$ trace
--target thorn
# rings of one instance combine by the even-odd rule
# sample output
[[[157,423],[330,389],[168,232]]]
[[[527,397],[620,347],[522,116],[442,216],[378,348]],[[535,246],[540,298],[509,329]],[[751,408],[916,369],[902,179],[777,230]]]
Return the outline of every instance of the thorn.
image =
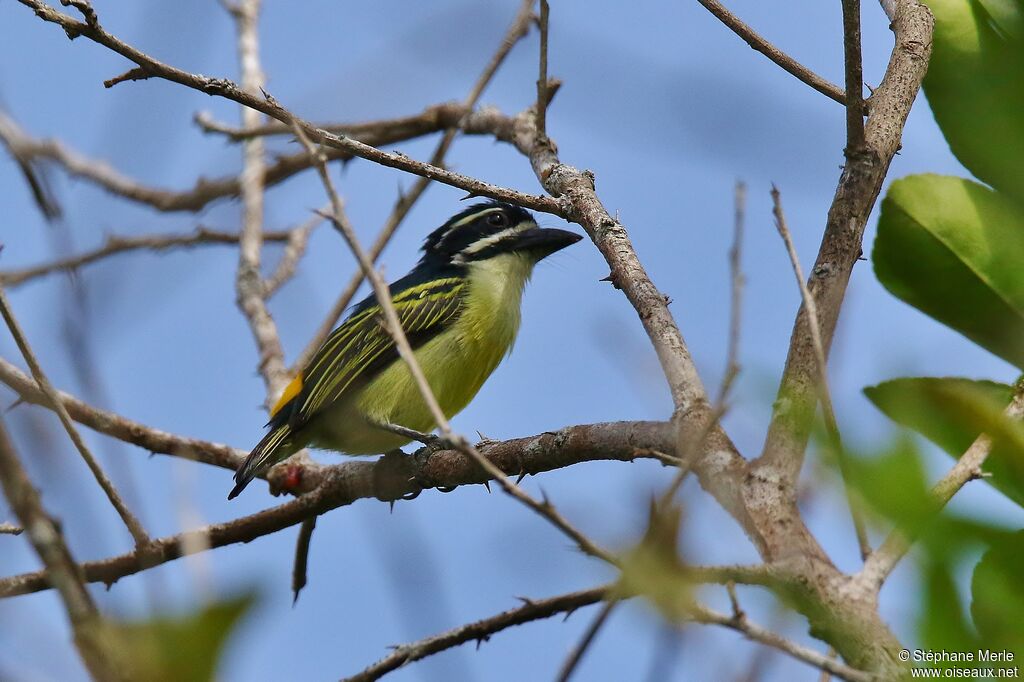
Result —
[[[518,485],[522,482],[522,480],[529,474],[527,473],[524,468],[519,474],[515,482],[517,486]]]
[[[523,603],[523,604],[527,606],[533,606],[535,603],[531,598],[522,596],[517,596],[514,598]]]
[[[393,514],[393,512],[395,504],[395,500],[390,500],[388,501],[389,505],[389,513]]]
[[[483,484],[487,490],[488,493],[491,493],[491,489],[489,483],[489,481],[484,481]]]
[[[26,402],[22,397],[19,397],[5,409],[5,413],[10,411],[22,404]]]

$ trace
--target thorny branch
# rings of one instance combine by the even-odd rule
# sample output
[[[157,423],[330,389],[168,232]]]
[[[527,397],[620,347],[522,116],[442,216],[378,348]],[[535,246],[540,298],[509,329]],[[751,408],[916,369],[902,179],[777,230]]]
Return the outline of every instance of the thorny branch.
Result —
[[[473,641],[481,644],[498,632],[531,621],[548,618],[559,613],[565,613],[567,618],[579,608],[603,601],[610,595],[619,593],[616,585],[611,584],[539,600],[523,599],[523,606],[435,635],[395,647],[392,653],[356,674],[346,678],[342,682],[371,682],[412,662]],[[744,614],[726,615],[699,605],[691,605],[689,619],[694,622],[717,625],[735,630],[752,640],[783,652],[796,659],[852,682],[872,682],[872,676],[844,665],[835,660],[785,638],[750,621]],[[609,604],[618,603],[610,600],[602,613],[609,613]]]
[[[374,462],[354,461],[328,466],[292,460],[272,469],[268,476],[273,490],[301,494],[297,499],[246,517],[154,540],[145,556],[133,552],[81,565],[86,581],[111,584],[121,578],[184,556],[192,547],[211,549],[252,540],[361,499],[398,500],[411,498],[426,489],[481,484],[493,479],[475,461],[457,449],[430,452],[425,448],[409,456],[382,458]],[[479,453],[506,475],[538,474],[587,461],[611,460],[624,461],[655,457],[650,451],[671,450],[672,436],[670,425],[662,422],[621,422],[570,427],[530,437],[480,444]],[[690,568],[694,581],[717,582],[725,579],[768,585],[774,578],[760,567]],[[44,570],[0,579],[0,598],[43,590],[52,587]]]

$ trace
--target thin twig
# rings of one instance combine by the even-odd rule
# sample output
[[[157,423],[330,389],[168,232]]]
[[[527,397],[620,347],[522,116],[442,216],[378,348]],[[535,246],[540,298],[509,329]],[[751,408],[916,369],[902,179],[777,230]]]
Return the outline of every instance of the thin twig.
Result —
[[[299,262],[305,254],[309,240],[313,232],[323,221],[322,216],[315,214],[299,226],[287,231],[288,236],[283,253],[273,273],[263,282],[263,295],[267,300],[271,297],[286,283],[294,276]],[[264,240],[266,240],[266,232],[264,232]]]
[[[934,20],[926,5],[916,0],[900,0],[892,26],[895,42],[884,78],[872,95],[870,111],[865,127],[865,144],[863,153],[847,156],[828,215],[820,246],[814,264],[810,266],[808,287],[816,300],[821,341],[827,355],[833,339],[852,272],[862,253],[864,232],[891,162],[901,143],[901,134],[927,68],[931,53]],[[749,473],[759,490],[753,495],[776,491],[787,499],[789,508],[796,508],[796,482],[802,469],[818,398],[818,362],[814,349],[806,307],[801,305],[795,318],[785,365],[761,455],[750,463]],[[842,641],[833,641],[842,656],[849,661],[849,650]],[[797,550],[795,544],[778,548],[784,555]]]
[[[69,394],[57,390],[56,395],[59,402],[74,420],[100,433],[137,446],[152,453],[166,454],[235,471],[244,460],[246,452],[221,444],[177,435],[142,424],[115,413],[97,408]],[[19,400],[54,410],[53,402],[50,396],[39,387],[35,380],[4,359],[0,358],[0,381],[8,386],[18,394]]]
[[[620,602],[616,599],[609,599],[601,609],[585,632],[580,642],[571,650],[558,675],[557,682],[568,682],[587,649],[592,643],[601,627],[605,624],[611,613]]]
[[[46,396],[50,407],[57,415],[69,437],[132,536],[137,548],[143,548],[150,542],[149,538],[141,523],[127,507],[114,486],[108,478],[85,443],[55,390],[47,378],[13,314],[4,290],[0,286],[0,313],[8,327],[38,386]]]
[[[458,102],[446,102],[427,107],[422,113],[397,118],[355,123],[328,123],[314,124],[319,128],[329,132],[354,138],[376,146],[412,139],[457,125],[459,120],[470,112]],[[248,129],[233,126],[216,120],[207,112],[198,112],[193,120],[204,132],[222,134],[235,143],[252,137],[294,134],[291,127],[279,121],[269,121]],[[312,168],[306,163],[305,168]]]
[[[263,137],[253,137],[243,141],[243,168],[240,176],[241,196],[243,207],[239,258],[235,282],[237,305],[246,318],[259,354],[258,369],[264,381],[268,402],[281,393],[288,379],[283,350],[275,323],[266,304],[266,292],[260,271],[264,209],[264,177],[266,169]],[[258,21],[262,0],[239,0],[230,11],[236,22],[238,56],[242,77],[241,87],[247,94],[254,95],[262,91],[264,79],[259,56]],[[255,127],[263,120],[259,112],[244,105],[240,107],[243,128]]]
[[[237,244],[241,234],[212,230],[199,226],[194,232],[186,234],[150,235],[134,237],[112,235],[107,237],[101,247],[69,257],[30,267],[4,271],[0,271],[0,284],[12,288],[33,279],[57,272],[72,272],[81,267],[118,254],[139,250],[163,251],[178,248],[191,248],[203,245],[228,245]],[[263,233],[263,240],[277,242],[290,241],[293,235],[292,231],[269,231]]]
[[[842,0],[843,10],[845,81],[847,97],[846,105],[847,115],[847,148],[850,153],[859,153],[864,145],[864,121],[862,47],[861,24],[861,7],[860,0]]]
[[[233,175],[212,179],[200,178],[190,190],[175,190],[148,186],[117,171],[104,161],[86,156],[57,140],[33,138],[22,129],[7,115],[0,110],[0,140],[6,144],[21,166],[36,198],[48,218],[58,215],[59,209],[33,168],[35,162],[42,160],[57,164],[70,175],[90,182],[117,196],[145,205],[162,212],[199,212],[211,203],[220,199],[239,196],[241,191],[240,176]],[[470,112],[458,103],[450,102],[428,106],[421,114],[358,124],[327,124],[323,130],[347,136],[375,147],[406,141],[458,126]],[[265,169],[264,183],[266,187],[274,186],[311,167],[307,155],[301,153],[281,155]],[[244,131],[211,121],[207,115],[199,114],[196,121],[205,128],[223,127],[225,133],[240,140],[248,136]],[[332,149],[327,152],[330,161],[346,161],[355,157],[352,153],[341,149]],[[275,120],[279,130],[270,130],[267,134],[292,131],[289,127]]]
[[[0,486],[13,511],[27,531],[27,536],[35,551],[46,568],[45,574],[59,593],[73,630],[75,643],[87,668],[94,679],[106,682],[123,678],[116,670],[117,658],[110,649],[112,642],[105,634],[102,619],[82,579],[80,570],[65,542],[60,528],[43,507],[39,492],[31,482],[0,418]]]
[[[846,104],[846,96],[842,89],[811,71],[777,48],[742,21],[716,0],[696,0],[704,7],[755,50],[763,54],[790,74],[819,92],[841,104]]]
[[[931,511],[937,515],[965,484],[980,477],[983,464],[991,453],[993,442],[989,435],[982,433],[958,459],[956,464],[932,487],[931,494],[934,505]],[[868,557],[858,579],[877,592],[892,571],[909,550],[915,538],[909,529],[898,528],[893,530],[876,551]],[[1024,383],[1019,383],[1011,401],[1003,413],[1005,419],[1013,421],[1024,419]]]
[[[693,458],[702,450],[711,431],[720,424],[727,408],[727,402],[733,385],[740,371],[739,356],[742,316],[742,302],[745,279],[742,272],[742,258],[746,205],[746,185],[738,180],[734,189],[734,217],[732,241],[728,254],[730,277],[730,315],[726,363],[717,397],[701,429],[684,441],[680,451],[682,463],[672,481],[660,498],[659,504],[663,509],[671,503],[692,469]]]
[[[864,522],[862,509],[854,491],[850,488],[848,468],[845,463],[846,458],[829,388],[827,361],[821,334],[816,303],[806,283],[803,271],[784,214],[779,190],[773,185],[771,191],[776,228],[784,243],[799,289],[807,315],[814,353],[817,362],[819,395],[829,446],[839,465],[862,559],[867,559],[872,550]]]
[[[539,26],[540,30],[539,61],[539,75],[536,83],[537,91],[536,112],[536,127],[538,135],[542,137],[546,136],[546,122],[548,75],[548,45],[549,23],[549,0],[540,0]]]
[[[484,91],[515,44],[528,34],[534,0],[523,0],[517,14],[503,38],[497,50],[483,70],[460,106],[465,113],[465,117],[460,119],[457,126],[450,127],[439,141],[430,158],[430,165],[442,167],[446,156],[460,129],[464,128],[468,119]],[[364,280],[362,269],[358,268],[290,370],[294,374],[304,368],[330,334]],[[420,176],[407,192],[401,194],[371,247],[369,255],[371,262],[375,263],[409,212],[430,185],[430,179]]]
[[[823,670],[827,670],[834,675],[850,682],[875,682],[876,678],[870,674],[850,667],[830,657],[791,641],[774,632],[749,621],[748,617],[737,618],[733,615],[727,615],[696,604],[692,609],[690,616],[696,622],[722,626],[739,632],[749,639],[778,650],[796,659]]]
[[[301,525],[296,543],[296,548],[293,566],[292,579],[293,605],[297,602],[302,589],[307,585],[307,579],[308,557],[312,538],[318,517],[314,516],[303,521]]]
[[[0,525],[0,534],[18,535],[22,533],[24,529],[22,527],[6,522],[2,522]]]
[[[522,606],[418,641],[395,647],[389,655],[356,674],[346,678],[342,682],[371,682],[407,664],[471,641],[486,642],[493,634],[517,625],[546,618],[562,613],[569,615],[579,608],[600,602],[614,585],[604,586],[544,599],[525,599]]]
[[[315,127],[312,123],[294,115],[266,93],[261,97],[247,91],[228,79],[191,73],[164,63],[122,41],[105,30],[97,21],[82,22],[58,11],[41,0],[17,0],[22,4],[31,8],[40,19],[60,26],[66,33],[85,37],[131,60],[154,77],[174,82],[207,94],[223,97],[289,124],[297,124],[307,136],[319,143],[383,165],[432,179],[466,191],[477,196],[483,196],[519,205],[526,208],[562,216],[564,212],[558,201],[546,196],[528,194],[499,186],[415,160],[401,153],[386,152],[348,137],[337,135]],[[76,0],[76,4],[89,5],[83,0]]]

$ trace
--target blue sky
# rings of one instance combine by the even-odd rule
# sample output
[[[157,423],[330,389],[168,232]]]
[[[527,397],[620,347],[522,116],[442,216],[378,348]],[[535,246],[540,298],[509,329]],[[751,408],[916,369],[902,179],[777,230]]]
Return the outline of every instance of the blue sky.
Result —
[[[576,2],[552,3],[550,73],[565,81],[547,117],[564,162],[594,170],[601,199],[621,217],[655,283],[673,299],[672,309],[708,386],[718,385],[725,362],[733,185],[740,178],[749,186],[740,377],[726,426],[745,455],[758,453],[800,295],[771,219],[769,188],[778,184],[802,261],[812,263],[843,159],[844,110],[759,56],[694,2]],[[502,495],[474,487],[395,506],[365,500],[320,519],[310,559],[310,583],[294,609],[288,589],[295,530],[172,564],[94,592],[105,611],[128,616],[182,609],[254,586],[263,597],[228,646],[220,676],[227,680],[336,679],[385,655],[387,647],[515,606],[515,595],[541,597],[597,584],[610,573],[576,551],[550,526]],[[123,256],[83,270],[74,282],[60,275],[12,291],[12,304],[56,386],[155,427],[248,448],[262,435],[262,387],[248,330],[234,305],[234,248]],[[429,104],[463,97],[502,36],[519,2],[357,3],[265,0],[261,47],[270,93],[310,120],[360,120],[416,113]],[[522,331],[514,351],[453,426],[503,439],[582,422],[668,417],[671,404],[653,352],[626,298],[601,280],[608,268],[587,240],[540,264],[525,296]],[[83,39],[72,42],[17,3],[0,3],[0,102],[32,135],[54,136],[150,185],[175,188],[238,171],[241,149],[200,133],[190,120],[199,109],[235,123],[237,106],[158,80],[103,89],[102,81],[126,70],[125,60]],[[863,261],[854,272],[833,353],[832,386],[844,440],[865,447],[886,441],[892,427],[860,394],[861,387],[908,373],[1012,379],[1012,368],[886,294]],[[238,228],[239,203],[223,200],[196,214],[162,214],[112,198],[92,186],[50,174],[67,217],[56,227],[42,221],[13,162],[0,160],[4,205],[2,269],[48,261],[69,242],[75,251],[97,245],[105,235]],[[578,679],[641,679],[706,680],[736,678],[756,650],[732,633],[694,626],[673,634],[640,602],[616,612],[581,665]],[[154,535],[257,511],[276,502],[259,483],[229,505],[230,473],[148,454],[88,432],[87,437]],[[131,541],[49,413],[22,406],[7,418],[49,508],[61,517],[75,555],[87,560],[127,551]],[[203,74],[237,77],[232,23],[214,0],[167,3],[95,0],[106,29],[165,61]],[[625,548],[644,527],[647,499],[670,480],[670,472],[652,463],[592,463],[526,480],[534,493],[540,484],[568,517],[607,546]],[[515,680],[551,677],[593,616],[585,612],[500,633],[479,649],[463,647],[399,671],[393,680]],[[22,680],[85,679],[54,593],[0,601],[0,642],[0,675]],[[802,0],[779,6],[736,0],[729,7],[787,52],[835,83],[843,79],[839,4]],[[300,351],[355,266],[336,234],[319,229],[298,275],[271,303],[289,361]],[[684,489],[686,558],[697,563],[754,561],[755,553],[735,524],[690,481]],[[357,160],[335,174],[363,241],[372,240],[410,176]],[[533,193],[539,189],[527,162],[511,149],[483,137],[459,139],[448,159],[455,170]],[[922,97],[912,113],[889,179],[924,171],[968,175],[952,157]],[[809,464],[808,522],[841,567],[855,571],[858,559],[843,499]],[[381,260],[393,279],[413,265],[421,238],[462,206],[458,190],[434,185],[417,205]],[[513,113],[527,107],[536,92],[536,32],[517,46],[481,100]],[[267,229],[292,227],[325,201],[318,181],[308,173],[272,189],[267,196]],[[883,612],[906,643],[913,643],[914,574],[904,565],[883,592]],[[891,50],[888,22],[876,4],[864,3],[865,81],[877,85]],[[983,486],[971,486],[954,503],[961,512],[996,513],[1019,525],[1021,514]],[[762,593],[740,593],[751,616],[810,643],[800,619],[777,613]],[[0,537],[0,568],[5,575],[37,566],[23,539]],[[816,679],[816,672],[775,654],[764,679]],[[432,138],[396,145],[412,157],[426,158],[436,141]],[[69,352],[68,319],[86,332],[84,344]],[[18,358],[12,340],[0,333],[0,355]],[[929,470],[937,475],[949,462],[933,452]],[[725,596],[712,588],[705,600],[723,608]],[[293,151],[294,144],[275,139],[272,151]],[[272,266],[280,250],[269,246],[264,260]],[[871,218],[865,243],[869,254],[876,218]]]

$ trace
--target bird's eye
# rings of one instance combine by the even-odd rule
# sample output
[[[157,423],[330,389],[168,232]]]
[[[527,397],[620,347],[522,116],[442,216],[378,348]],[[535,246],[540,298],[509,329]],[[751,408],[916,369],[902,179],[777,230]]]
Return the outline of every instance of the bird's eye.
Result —
[[[486,219],[488,225],[494,227],[507,227],[508,223],[508,217],[502,212],[489,214]]]

